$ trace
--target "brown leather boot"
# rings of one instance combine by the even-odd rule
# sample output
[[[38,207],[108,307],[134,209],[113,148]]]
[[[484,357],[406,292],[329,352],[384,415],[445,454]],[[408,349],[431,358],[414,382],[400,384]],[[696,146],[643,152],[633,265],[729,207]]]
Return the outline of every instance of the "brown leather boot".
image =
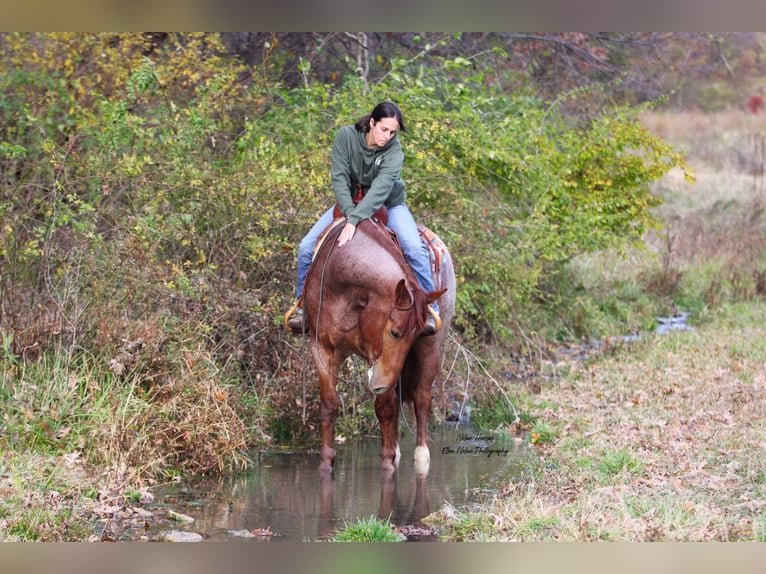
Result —
[[[302,308],[298,307],[292,315],[288,318],[286,323],[288,327],[292,332],[297,333],[301,333],[305,330],[305,326],[303,310]]]
[[[433,313],[429,312],[426,317],[423,335],[428,336],[434,335],[437,331],[437,324],[436,319]],[[433,312],[436,313],[436,311]]]

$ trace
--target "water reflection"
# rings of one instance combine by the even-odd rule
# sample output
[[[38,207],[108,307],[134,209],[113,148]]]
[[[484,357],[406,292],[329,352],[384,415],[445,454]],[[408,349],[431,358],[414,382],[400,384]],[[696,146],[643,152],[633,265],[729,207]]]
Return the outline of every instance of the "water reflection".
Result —
[[[337,456],[332,477],[323,478],[318,471],[319,453],[270,453],[261,456],[261,464],[245,475],[217,480],[199,480],[158,493],[157,499],[160,504],[194,517],[196,521],[183,529],[201,533],[213,540],[233,540],[232,532],[270,529],[276,540],[310,541],[328,538],[345,523],[372,516],[390,519],[393,524],[401,526],[420,526],[422,518],[439,509],[446,502],[458,507],[477,502],[482,495],[501,488],[521,472],[527,453],[526,448],[512,440],[505,441],[464,429],[445,428],[430,435],[431,463],[428,475],[416,473],[412,456],[415,445],[413,437],[405,437],[401,443],[402,457],[398,470],[392,474],[383,473],[379,466],[379,438],[362,438],[337,446]]]

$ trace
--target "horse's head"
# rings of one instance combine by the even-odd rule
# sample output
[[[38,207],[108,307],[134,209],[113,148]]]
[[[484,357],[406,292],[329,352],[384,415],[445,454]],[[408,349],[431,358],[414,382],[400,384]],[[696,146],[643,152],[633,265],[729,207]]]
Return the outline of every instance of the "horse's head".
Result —
[[[425,315],[429,304],[438,298],[445,290],[428,293],[416,285],[412,286],[405,279],[401,279],[396,286],[394,301],[377,344],[379,351],[370,373],[369,386],[373,393],[380,394],[387,392],[396,384],[410,349],[425,328]]]

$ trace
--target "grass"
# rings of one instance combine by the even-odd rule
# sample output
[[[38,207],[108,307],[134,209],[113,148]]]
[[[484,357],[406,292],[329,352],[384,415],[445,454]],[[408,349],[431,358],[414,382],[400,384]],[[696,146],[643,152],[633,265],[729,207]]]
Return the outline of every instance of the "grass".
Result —
[[[0,433],[0,540],[86,540],[97,518],[121,505],[134,503],[162,473],[186,473],[227,472],[247,465],[246,444],[258,433],[244,425],[237,402],[241,393],[198,353],[193,363],[181,362],[176,373],[168,372],[150,382],[128,373],[118,374],[87,356],[43,355],[38,361],[25,363],[10,355],[6,344],[0,363],[0,399],[3,405]]]
[[[766,360],[766,290],[763,279],[766,268],[766,184],[756,141],[766,129],[766,118],[734,110],[714,115],[686,112],[649,113],[643,119],[651,130],[688,152],[688,161],[697,176],[694,184],[673,171],[655,186],[666,202],[658,212],[666,227],[646,236],[643,250],[602,253],[572,261],[572,281],[601,302],[586,311],[583,320],[609,328],[620,323],[644,335],[640,340],[584,354],[573,362],[569,353],[558,356],[572,365],[536,379],[540,387],[535,394],[520,386],[507,388],[521,410],[532,413],[533,429],[546,440],[530,441],[540,456],[533,472],[508,487],[481,509],[441,509],[429,518],[441,526],[443,540],[690,541],[764,541],[766,529],[766,379],[762,366]],[[694,329],[653,336],[648,318],[676,310],[691,311]]]
[[[766,351],[760,343],[766,336],[766,301],[721,306],[706,323],[697,329],[654,337],[649,342],[577,368],[570,377],[543,385],[538,399],[550,406],[541,418],[560,426],[554,443],[538,450],[541,461],[534,475],[510,486],[481,511],[458,512],[441,524],[444,540],[557,540],[586,541],[606,539],[628,541],[754,541],[763,539],[763,517],[766,510],[766,486],[764,482],[766,423],[766,375],[762,372]],[[481,520],[482,516],[495,517],[491,525]]]
[[[28,452],[17,456],[6,451],[0,452],[0,541],[75,541],[87,539],[95,519],[97,504],[93,497],[94,493],[90,487],[89,474],[79,457],[68,456],[40,456]]]
[[[337,542],[401,542],[406,538],[394,530],[392,526],[388,520],[383,520],[372,516],[368,518],[363,518],[351,523],[345,523],[343,528],[333,536],[332,541]]]
[[[532,428],[529,434],[531,444],[538,445],[549,445],[554,443],[557,435],[557,431],[553,426],[553,425],[545,421],[538,421]]]
[[[610,478],[615,477],[621,474],[636,475],[640,475],[644,465],[629,452],[625,450],[618,451],[607,451],[604,455],[599,464],[598,469],[605,478]]]

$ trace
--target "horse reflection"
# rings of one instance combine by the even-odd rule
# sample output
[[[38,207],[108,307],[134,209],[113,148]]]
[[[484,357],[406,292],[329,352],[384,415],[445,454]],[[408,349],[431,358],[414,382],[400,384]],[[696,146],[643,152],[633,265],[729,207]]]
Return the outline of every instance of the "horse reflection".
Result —
[[[398,472],[389,473],[383,472],[380,476],[380,494],[377,517],[383,520],[389,520],[394,524],[419,527],[423,525],[422,519],[431,513],[428,497],[428,474],[419,472],[407,477],[400,497]],[[318,535],[320,539],[331,539],[338,529],[343,527],[343,523],[339,523],[334,510],[335,478],[331,475],[321,475],[321,505]]]

